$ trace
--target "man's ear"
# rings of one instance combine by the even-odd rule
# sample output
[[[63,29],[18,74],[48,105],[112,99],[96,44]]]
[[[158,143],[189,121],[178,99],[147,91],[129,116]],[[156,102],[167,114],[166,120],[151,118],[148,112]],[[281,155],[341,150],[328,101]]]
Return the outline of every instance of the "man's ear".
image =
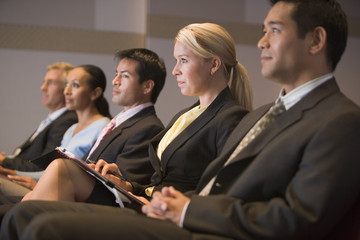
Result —
[[[93,100],[93,101],[100,97],[102,93],[102,89],[99,87],[96,88],[92,91],[91,100]]]
[[[220,58],[216,56],[217,57],[212,58],[211,61],[212,65],[210,71],[210,75],[213,76],[220,68],[222,63]]]
[[[151,93],[152,89],[153,90],[155,84],[153,80],[149,79],[151,80],[147,80],[142,84],[143,86],[144,94],[148,94]]]
[[[323,27],[319,26],[312,31],[312,39],[310,47],[310,53],[312,54],[316,54],[321,51],[325,50],[326,41],[327,35],[326,31]]]

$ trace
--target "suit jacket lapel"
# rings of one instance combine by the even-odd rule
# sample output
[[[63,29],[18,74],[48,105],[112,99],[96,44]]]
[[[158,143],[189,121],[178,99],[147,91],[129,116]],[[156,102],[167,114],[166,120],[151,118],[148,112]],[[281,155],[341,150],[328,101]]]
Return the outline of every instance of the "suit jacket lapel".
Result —
[[[256,112],[252,112],[252,114],[249,114],[245,116],[234,130],[227,140],[227,141],[222,152],[222,153],[231,151],[231,154],[238,145],[242,139],[250,130],[253,127],[257,120],[261,118],[269,109],[271,107],[272,103],[271,103],[259,108]]]
[[[200,116],[196,119],[182,132],[167,146],[162,155],[161,167],[164,171],[168,162],[177,149],[181,147],[186,141],[203,128],[208,122],[212,120],[225,103],[224,99],[231,98],[231,94],[229,89],[225,88]],[[199,101],[196,104],[185,110],[180,114],[176,115],[178,116],[194,107],[199,105]],[[177,119],[176,117],[168,127],[164,133],[170,128]]]
[[[36,131],[33,132],[30,136],[20,147],[22,150],[22,151],[28,147],[32,144],[32,142],[34,142],[34,140],[40,137],[45,133],[47,132],[51,125],[52,125],[57,121],[61,120],[61,117],[68,113],[69,111],[67,110],[63,113],[49,124],[40,132],[38,134],[33,140],[33,141],[32,141],[30,141],[31,137]]]
[[[204,186],[209,182],[211,178],[217,174],[222,168],[227,160],[238,145],[240,141],[246,134],[260,117],[265,114],[272,104],[268,104],[258,109],[254,112],[247,114],[240,122],[235,128],[228,138],[221,153],[218,158],[211,162],[205,170],[201,178],[197,187],[197,192],[201,191]]]
[[[30,137],[31,138],[30,136],[23,144],[19,147],[22,151],[31,145]],[[35,132],[34,132],[30,135],[32,136]]]
[[[115,128],[108,134],[103,138],[98,146],[94,151],[91,156],[90,156],[92,160],[98,160],[100,156],[107,147],[115,139],[121,134],[123,130],[132,126],[140,120],[150,115],[155,114],[155,110],[153,106],[152,106],[142,110],[130,118],[125,121],[121,124]]]

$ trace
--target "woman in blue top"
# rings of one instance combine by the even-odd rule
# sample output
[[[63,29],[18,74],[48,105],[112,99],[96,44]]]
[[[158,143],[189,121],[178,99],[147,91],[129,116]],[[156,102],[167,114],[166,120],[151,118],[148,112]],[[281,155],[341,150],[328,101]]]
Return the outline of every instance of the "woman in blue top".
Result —
[[[61,145],[63,147],[74,154],[79,158],[82,158],[90,149],[103,129],[110,120],[109,106],[103,95],[106,85],[106,79],[104,74],[100,68],[92,65],[83,65],[73,69],[69,74],[67,80],[67,84],[64,91],[66,106],[69,110],[75,110],[78,118],[78,122],[69,128],[64,135]]]
[[[69,72],[66,85],[64,92],[67,110],[75,110],[78,118],[78,122],[70,127],[65,133],[61,143],[61,147],[65,148],[80,158],[88,152],[100,134],[102,130],[110,120],[109,105],[103,94],[106,87],[106,78],[104,73],[99,67],[92,65],[80,65]],[[15,194],[17,196],[22,195],[35,187],[37,181],[43,172],[22,172],[10,170],[8,175],[15,184],[8,183],[6,189],[2,189],[3,194],[7,195],[11,195]]]

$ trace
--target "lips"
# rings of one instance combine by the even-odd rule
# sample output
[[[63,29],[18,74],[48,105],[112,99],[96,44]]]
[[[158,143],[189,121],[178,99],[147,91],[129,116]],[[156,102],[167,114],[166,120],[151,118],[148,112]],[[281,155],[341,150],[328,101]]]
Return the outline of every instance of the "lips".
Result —
[[[115,89],[113,89],[112,93],[113,95],[117,95],[121,92]]]
[[[178,80],[177,83],[179,87],[185,83],[186,82]]]
[[[266,55],[261,55],[261,62],[267,61],[272,59],[270,56]]]

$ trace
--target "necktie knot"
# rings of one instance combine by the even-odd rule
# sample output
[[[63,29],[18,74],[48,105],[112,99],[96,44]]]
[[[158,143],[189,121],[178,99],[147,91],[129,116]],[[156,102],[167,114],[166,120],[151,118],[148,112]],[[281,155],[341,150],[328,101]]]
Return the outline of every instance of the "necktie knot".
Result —
[[[105,127],[103,134],[101,135],[104,136],[110,132],[111,132],[114,127],[115,127],[116,123],[116,118],[114,118],[106,125],[106,129]]]
[[[279,102],[275,104],[270,108],[269,113],[273,117],[275,118],[276,117],[283,113],[286,109],[285,108],[283,101],[279,101]]]

